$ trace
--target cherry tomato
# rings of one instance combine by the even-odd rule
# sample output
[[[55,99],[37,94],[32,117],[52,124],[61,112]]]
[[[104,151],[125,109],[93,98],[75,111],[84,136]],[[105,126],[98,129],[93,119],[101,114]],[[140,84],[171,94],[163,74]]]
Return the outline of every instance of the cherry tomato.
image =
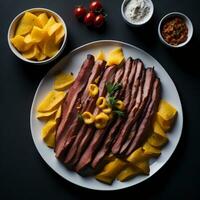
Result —
[[[84,23],[88,26],[90,26],[94,24],[95,16],[96,15],[92,12],[88,12],[84,18]]]
[[[105,22],[105,17],[101,14],[99,15],[97,15],[94,20],[94,26],[98,28],[100,28]]]
[[[87,13],[87,11],[83,6],[79,6],[75,8],[74,9],[74,14],[77,18],[82,19],[84,18]]]
[[[100,11],[102,8],[102,3],[101,5],[100,1],[96,0],[98,1],[92,1],[89,6],[90,10],[93,11]]]

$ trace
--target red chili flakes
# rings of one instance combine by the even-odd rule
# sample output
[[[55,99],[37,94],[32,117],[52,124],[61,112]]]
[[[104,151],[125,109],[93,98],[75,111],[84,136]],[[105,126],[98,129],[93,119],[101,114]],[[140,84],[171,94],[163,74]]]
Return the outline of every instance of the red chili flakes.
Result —
[[[176,18],[172,18],[165,22],[163,26],[162,27],[161,33],[165,41],[170,44],[175,46],[180,44],[186,41],[188,36],[188,30],[187,26],[184,21],[180,18],[178,17],[174,17]]]

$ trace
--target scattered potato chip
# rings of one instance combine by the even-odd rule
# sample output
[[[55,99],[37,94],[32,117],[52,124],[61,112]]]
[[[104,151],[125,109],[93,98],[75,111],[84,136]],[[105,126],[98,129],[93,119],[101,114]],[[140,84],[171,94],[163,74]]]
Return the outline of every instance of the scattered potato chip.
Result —
[[[56,23],[54,24],[48,28],[48,35],[51,36],[63,25],[60,23]]]
[[[101,50],[96,57],[96,60],[105,60],[105,55],[103,51]]]
[[[144,160],[139,162],[134,163],[134,166],[138,168],[140,172],[148,175],[150,170],[149,163],[149,159]]]
[[[37,108],[37,111],[40,112],[48,112],[53,110],[54,109],[61,103],[65,96],[65,92],[59,91],[50,91],[47,95],[42,101],[43,102],[40,102]]]
[[[17,27],[15,35],[24,35],[30,32],[32,29],[34,25],[38,25],[38,21],[37,16],[29,12],[26,12],[23,16],[19,22],[18,26]]]
[[[44,140],[48,147],[53,148],[54,148],[55,144],[55,139],[56,131],[54,130],[55,131],[50,131],[47,137],[44,138]]]
[[[157,157],[161,155],[161,150],[156,148],[152,146],[147,142],[143,145],[142,149],[143,148],[145,154],[146,154],[150,157]]]
[[[50,120],[46,123],[42,129],[41,134],[42,139],[46,138],[49,134],[50,133],[55,130],[56,126],[56,122],[53,118],[52,120]]]
[[[98,174],[94,177],[99,181],[107,184],[112,184],[112,183],[114,179],[113,177],[109,177],[103,174],[105,173],[103,172]]]
[[[59,44],[62,39],[63,38],[65,34],[65,31],[62,25],[56,32],[55,35],[55,43],[58,44]]]
[[[126,162],[120,159],[116,158],[114,160],[105,165],[104,169],[103,170],[103,171],[96,175],[96,179],[105,183],[110,184],[111,184],[116,177],[120,172],[127,164]]]
[[[153,132],[150,136],[147,141],[148,141],[149,144],[155,147],[161,147],[165,145],[168,141],[168,139],[165,133],[160,126],[158,122],[155,121],[153,124]]]
[[[145,154],[143,149],[141,148],[143,147],[140,147],[134,151],[129,157],[128,155],[127,161],[133,164],[135,164],[135,163],[143,161],[147,159],[148,157],[149,156]]]
[[[32,45],[33,44],[25,44],[24,39],[24,37],[19,35],[18,35],[13,38],[11,40],[12,43],[18,51],[23,52],[24,52],[30,49]]]
[[[166,101],[165,100],[161,100],[159,106],[157,114],[156,119],[164,130],[167,131],[171,129],[173,123],[177,113],[177,110],[171,105]]]
[[[58,112],[56,108],[55,110],[47,112],[38,112],[36,116],[36,118],[41,119],[47,120],[48,119],[54,115],[54,114]]]
[[[56,90],[65,90],[73,83],[75,79],[73,75],[68,73],[64,74],[66,73],[60,73],[60,74],[56,76],[53,88]]]
[[[58,121],[60,119],[62,111],[62,106],[60,105],[57,111],[55,116],[55,120]]]
[[[117,177],[118,180],[122,182],[126,181],[141,173],[139,169],[136,167],[132,166],[128,166],[120,172]]]
[[[35,45],[32,47],[27,51],[22,54],[25,58],[30,59],[36,59],[37,57],[40,53],[40,51],[38,47],[36,46],[38,45]]]
[[[42,13],[37,16],[39,17],[37,17],[40,24],[42,28],[46,25],[49,19],[46,13]]]
[[[110,51],[108,56],[107,63],[108,66],[114,65],[118,65],[121,64],[124,59],[125,59],[124,56],[122,48],[115,48],[114,50]]]

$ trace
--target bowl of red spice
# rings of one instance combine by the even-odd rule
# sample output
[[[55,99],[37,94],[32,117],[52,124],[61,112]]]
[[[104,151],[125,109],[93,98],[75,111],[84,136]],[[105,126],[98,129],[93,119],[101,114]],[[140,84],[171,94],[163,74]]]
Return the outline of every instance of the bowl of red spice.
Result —
[[[191,20],[185,15],[179,12],[173,12],[164,16],[161,20],[158,27],[158,32],[160,40],[166,45],[170,47],[177,48],[185,46],[191,39],[193,34],[193,26]]]

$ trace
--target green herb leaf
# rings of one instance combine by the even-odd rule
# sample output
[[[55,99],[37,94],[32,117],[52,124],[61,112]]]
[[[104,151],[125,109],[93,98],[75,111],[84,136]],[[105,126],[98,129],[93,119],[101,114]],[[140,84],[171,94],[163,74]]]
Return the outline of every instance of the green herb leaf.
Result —
[[[114,110],[113,112],[117,114],[119,118],[120,117],[124,117],[124,112],[119,110]]]
[[[81,114],[79,112],[78,115],[78,120],[81,122],[83,122],[83,118]]]
[[[118,83],[113,84],[109,82],[106,84],[107,91],[111,97],[115,92],[116,92],[120,90],[122,87],[122,85]]]
[[[117,101],[115,97],[111,96],[109,96],[108,99],[109,103],[111,107],[115,107]]]

